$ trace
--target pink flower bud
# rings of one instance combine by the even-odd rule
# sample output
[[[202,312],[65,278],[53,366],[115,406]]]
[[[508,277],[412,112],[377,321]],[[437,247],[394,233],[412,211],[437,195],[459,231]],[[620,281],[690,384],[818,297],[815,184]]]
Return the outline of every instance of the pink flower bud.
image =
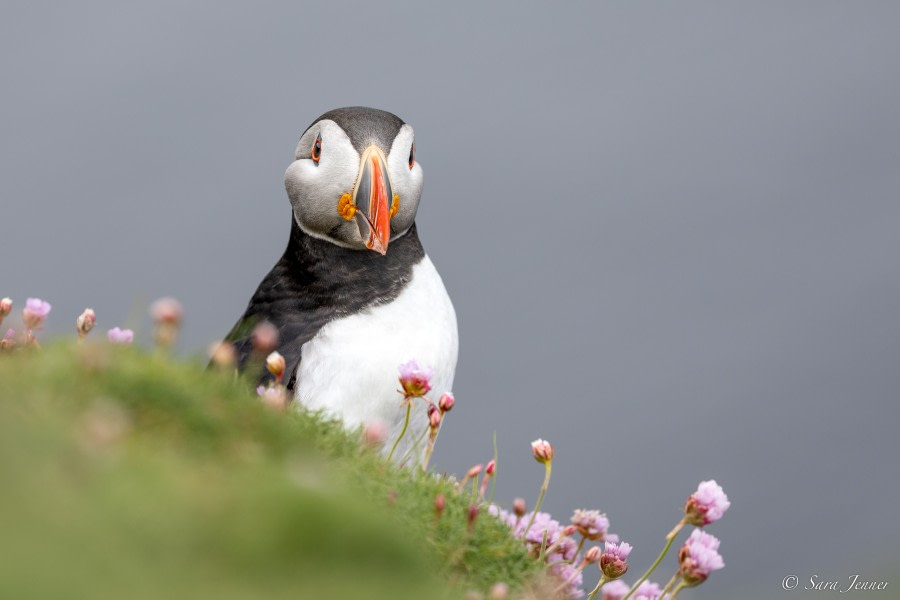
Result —
[[[258,353],[267,355],[273,351],[278,347],[279,339],[279,331],[275,326],[268,322],[264,321],[255,326],[251,335],[251,341],[253,349]]]
[[[488,476],[492,476],[495,474],[496,468],[496,464],[495,460],[492,460],[487,463],[487,465],[485,469],[485,474]]]
[[[568,537],[569,537],[575,534],[578,530],[575,526],[571,525],[568,525],[562,529],[562,535]]]
[[[167,297],[156,300],[150,307],[150,315],[157,324],[170,324],[179,325],[183,317],[183,308],[179,301],[173,298]]]
[[[538,439],[531,443],[532,451],[534,458],[539,462],[543,464],[550,463],[553,459],[554,454],[552,445],[549,442],[542,439]]]
[[[128,329],[122,329],[118,327],[115,327],[107,331],[107,338],[112,343],[122,345],[130,345],[133,341],[134,334],[132,330]]]
[[[604,552],[600,555],[599,564],[600,569],[606,578],[610,580],[622,577],[628,570],[627,558],[633,548],[626,541],[619,544],[606,542]]]
[[[719,520],[730,506],[729,500],[721,487],[713,480],[700,482],[697,490],[687,499],[684,510],[686,522],[696,526],[703,526]]]
[[[440,493],[436,495],[434,503],[435,513],[438,518],[440,518],[445,510],[446,502],[444,495]]]
[[[388,427],[385,421],[377,418],[369,421],[365,424],[363,433],[366,443],[373,445],[378,445],[384,443],[388,435]]]
[[[429,425],[432,431],[436,430],[440,427],[442,418],[441,412],[433,405],[429,405]]]
[[[601,552],[599,546],[593,546],[585,552],[584,559],[585,563],[591,564],[597,562],[601,556]]]
[[[516,498],[513,502],[513,510],[515,515],[520,518],[524,516],[526,512],[526,501],[521,498]]]
[[[229,342],[223,341],[212,344],[209,349],[210,360],[213,365],[219,368],[229,370],[234,368],[237,363],[237,352],[233,344]]]
[[[76,330],[80,338],[85,337],[93,328],[96,322],[96,316],[94,311],[87,307],[80,316],[76,320]]]
[[[434,375],[434,371],[426,367],[420,367],[414,359],[404,364],[399,367],[400,376],[399,379],[403,393],[406,398],[412,398],[424,396],[431,390],[431,379]]]
[[[490,590],[489,597],[490,600],[506,600],[509,596],[509,587],[506,583],[498,582],[493,585]]]
[[[10,314],[12,309],[13,303],[11,299],[7,297],[0,299],[0,322],[2,322],[2,319]]]
[[[466,473],[465,480],[468,480],[478,476],[483,469],[483,464],[478,464],[471,467]]]
[[[679,572],[687,585],[692,587],[704,582],[713,571],[724,567],[724,562],[718,551],[720,541],[714,536],[696,528],[679,551]]]
[[[449,412],[453,407],[455,403],[455,399],[452,393],[448,392],[444,392],[439,399],[438,404],[439,409],[443,412]]]
[[[467,521],[469,528],[473,527],[479,513],[479,508],[477,504],[472,504],[469,508],[467,514]]]
[[[6,331],[4,337],[0,341],[0,350],[12,350],[15,346],[15,330],[11,328]]]
[[[276,377],[276,380],[280,382],[284,372],[286,364],[283,356],[276,351],[269,354],[266,360],[266,366],[269,372]]]
[[[37,298],[27,298],[25,307],[23,310],[23,320],[27,329],[37,329],[41,327],[52,309],[51,305],[45,301]]]

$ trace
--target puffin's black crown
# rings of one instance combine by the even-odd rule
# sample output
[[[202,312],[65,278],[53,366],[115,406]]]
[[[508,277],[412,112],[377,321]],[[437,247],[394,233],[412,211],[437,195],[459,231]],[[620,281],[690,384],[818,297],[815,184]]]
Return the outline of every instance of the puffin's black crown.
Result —
[[[385,155],[389,152],[394,139],[405,122],[395,115],[383,110],[365,107],[346,107],[332,110],[325,113],[316,119],[310,126],[324,119],[333,120],[348,135],[355,149],[361,154],[368,145],[374,144],[381,148]]]

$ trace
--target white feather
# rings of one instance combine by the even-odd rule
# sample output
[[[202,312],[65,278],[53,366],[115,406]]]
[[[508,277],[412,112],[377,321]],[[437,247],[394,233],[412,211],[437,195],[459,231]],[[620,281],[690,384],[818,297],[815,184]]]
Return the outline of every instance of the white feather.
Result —
[[[425,256],[413,269],[411,280],[395,300],[328,323],[303,347],[296,388],[296,399],[310,409],[324,411],[343,420],[350,429],[377,419],[385,420],[391,432],[388,447],[395,440],[401,428],[405,409],[401,406],[402,396],[398,391],[398,366],[412,359],[435,370],[430,397],[435,401],[444,392],[452,389],[458,351],[458,335],[455,311],[441,279],[429,258]],[[395,455],[402,456],[428,424],[424,402],[416,399],[409,430]]]

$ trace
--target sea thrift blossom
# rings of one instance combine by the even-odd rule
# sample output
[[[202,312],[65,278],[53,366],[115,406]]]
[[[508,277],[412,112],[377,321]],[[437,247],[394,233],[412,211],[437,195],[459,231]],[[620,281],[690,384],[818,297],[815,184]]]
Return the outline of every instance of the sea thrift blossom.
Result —
[[[479,508],[477,504],[471,504],[468,510],[467,517],[468,527],[471,529],[474,525],[479,513]]]
[[[269,354],[266,360],[266,366],[269,372],[276,377],[276,381],[280,382],[284,373],[286,365],[284,357],[276,351]]]
[[[657,583],[649,581],[644,581],[637,587],[633,596],[634,599],[642,598],[649,600],[658,600],[661,596],[662,590]]]
[[[80,338],[84,338],[93,328],[96,322],[96,316],[94,310],[87,307],[80,316],[76,320],[76,330]]]
[[[386,441],[388,434],[388,428],[387,424],[384,420],[375,418],[369,421],[365,424],[363,432],[366,443],[374,445],[380,444]]]
[[[626,542],[622,542],[618,544],[606,541],[604,549],[599,562],[600,569],[607,579],[617,579],[624,575],[628,569],[627,558],[632,549],[631,545]]]
[[[132,344],[134,335],[132,330],[128,329],[122,329],[118,327],[113,327],[112,329],[108,330],[107,335],[108,340],[114,344],[127,345]]]
[[[406,399],[425,396],[431,389],[431,379],[435,373],[433,369],[425,367],[420,367],[415,360],[411,360],[404,364],[400,365],[399,370],[400,375],[399,380],[402,388],[402,392]]]
[[[25,326],[29,329],[38,329],[44,322],[52,309],[51,305],[47,302],[37,298],[27,298],[26,305],[23,311],[23,319]]]
[[[519,518],[525,515],[526,511],[526,501],[522,498],[516,498],[513,502],[513,506],[514,514]]]
[[[550,463],[553,459],[553,447],[548,441],[541,439],[531,442],[532,451],[534,458],[539,462],[543,464]]]
[[[15,344],[15,330],[11,328],[6,331],[4,337],[0,341],[0,350],[8,350],[14,348]]]
[[[444,392],[440,397],[438,403],[438,407],[441,412],[449,412],[453,407],[455,403],[455,399],[452,393],[448,392]]]
[[[275,326],[268,322],[264,321],[255,326],[251,335],[251,342],[253,349],[261,354],[267,355],[273,351],[278,347],[279,337],[279,331]]]
[[[441,517],[445,509],[446,503],[445,496],[440,493],[436,495],[434,503],[435,513],[438,518]]]
[[[714,536],[696,528],[679,551],[679,560],[680,564],[679,571],[686,585],[695,586],[705,581],[712,571],[724,568],[724,562],[718,551],[720,541]]]
[[[583,576],[581,570],[565,562],[560,562],[550,567],[550,573],[557,577],[561,582],[567,582],[565,589],[567,598],[580,598],[585,594],[582,588],[583,580]]]
[[[183,316],[183,309],[181,304],[177,299],[166,297],[157,300],[150,306],[150,315],[156,323],[167,323],[177,325],[181,323]]]
[[[237,352],[233,344],[227,341],[223,341],[212,344],[209,349],[210,360],[213,365],[221,369],[233,369],[237,363]]]
[[[697,526],[703,526],[719,520],[730,506],[727,496],[715,480],[700,482],[697,490],[687,500],[684,508],[685,516],[685,522]]]
[[[584,555],[584,561],[589,564],[591,564],[598,561],[601,555],[601,551],[599,546],[593,546],[587,550]]]
[[[509,587],[506,583],[498,582],[493,585],[490,590],[489,597],[490,600],[506,600],[509,595]]]
[[[264,405],[277,410],[283,410],[286,408],[288,401],[286,390],[279,385],[265,387],[259,385],[256,390]]]
[[[571,519],[571,523],[576,527],[581,535],[590,540],[595,541],[600,541],[604,540],[609,526],[609,520],[605,515],[596,510],[592,510],[576,509]]]
[[[606,584],[601,588],[602,596],[602,600],[622,600],[630,590],[630,586],[621,580],[615,580]]]
[[[428,411],[429,423],[430,429],[434,432],[440,427],[442,418],[441,413],[439,409],[433,405],[429,405]]]

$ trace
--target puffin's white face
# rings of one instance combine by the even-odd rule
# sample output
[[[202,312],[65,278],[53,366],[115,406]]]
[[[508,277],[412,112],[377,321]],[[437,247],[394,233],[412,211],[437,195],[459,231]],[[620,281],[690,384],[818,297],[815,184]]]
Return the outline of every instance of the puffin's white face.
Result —
[[[415,157],[413,128],[405,124],[400,127],[393,140],[361,140],[362,152],[357,151],[347,133],[333,120],[324,118],[311,125],[299,140],[294,161],[285,172],[285,186],[293,207],[294,218],[301,229],[308,234],[348,248],[373,250],[385,255],[389,242],[405,234],[414,221],[422,190],[423,172]]]

